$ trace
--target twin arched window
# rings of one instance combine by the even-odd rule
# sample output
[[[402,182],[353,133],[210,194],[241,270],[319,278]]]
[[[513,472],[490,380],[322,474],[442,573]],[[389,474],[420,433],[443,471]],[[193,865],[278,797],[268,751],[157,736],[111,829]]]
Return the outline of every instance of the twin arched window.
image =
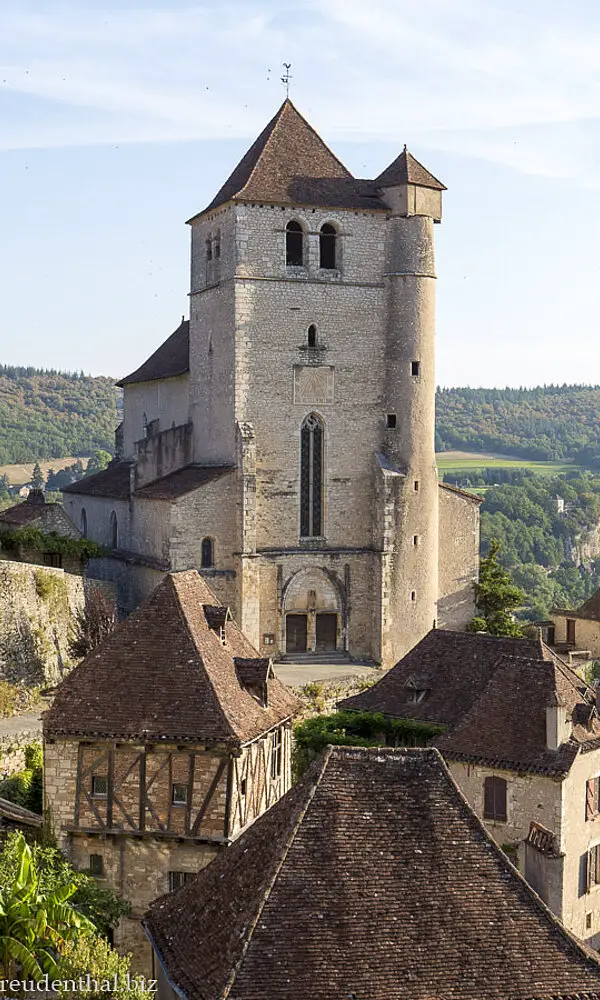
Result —
[[[300,504],[300,537],[317,537],[322,535],[323,531],[324,429],[322,420],[315,414],[310,414],[303,422],[301,430]]]
[[[214,566],[214,547],[213,540],[207,537],[202,540],[201,547],[201,568],[209,568]]]
[[[300,223],[293,219],[286,225],[286,266],[304,266],[305,260],[304,231]],[[321,228],[319,234],[319,267],[323,269],[332,270],[337,268],[337,249],[336,245],[337,233],[335,226],[326,222]]]

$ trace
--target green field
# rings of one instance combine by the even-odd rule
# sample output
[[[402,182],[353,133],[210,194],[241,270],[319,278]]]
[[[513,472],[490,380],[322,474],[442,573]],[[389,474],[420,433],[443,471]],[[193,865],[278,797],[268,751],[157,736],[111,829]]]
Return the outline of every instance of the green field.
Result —
[[[540,475],[556,475],[580,468],[572,463],[556,461],[532,461],[494,454],[449,451],[436,454],[437,465],[440,472],[466,473],[487,468],[517,468],[528,469]]]

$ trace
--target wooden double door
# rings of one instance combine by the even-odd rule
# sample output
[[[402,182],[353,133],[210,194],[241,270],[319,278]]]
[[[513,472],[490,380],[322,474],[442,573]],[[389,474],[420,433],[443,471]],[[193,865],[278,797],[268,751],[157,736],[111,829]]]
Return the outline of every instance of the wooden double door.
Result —
[[[286,654],[305,653],[309,650],[309,629],[308,614],[299,613],[286,615]],[[328,652],[335,651],[337,647],[337,621],[338,617],[336,613],[324,612],[316,614],[315,627],[314,648],[310,652]]]

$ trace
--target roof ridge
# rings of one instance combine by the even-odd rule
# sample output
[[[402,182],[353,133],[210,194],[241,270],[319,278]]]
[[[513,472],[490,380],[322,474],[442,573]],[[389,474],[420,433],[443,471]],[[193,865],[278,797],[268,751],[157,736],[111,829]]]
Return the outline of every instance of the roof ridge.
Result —
[[[296,821],[282,852],[274,873],[264,893],[254,919],[248,926],[246,937],[240,955],[220,997],[219,1000],[227,1000],[234,985],[238,972],[251,944],[252,938],[263,911],[275,886],[284,863],[295,840],[298,832],[310,805],[323,778],[329,761],[334,751],[334,747],[328,744],[323,753],[318,775],[309,790],[304,806],[299,809]]]
[[[223,707],[218,693],[215,689],[211,675],[207,668],[202,654],[183,608],[178,588],[175,581],[170,574],[166,578],[175,594],[176,598],[177,611],[181,619],[198,656],[211,691],[217,705],[220,716],[228,729],[231,737],[239,740],[238,734],[233,727],[230,720]]]

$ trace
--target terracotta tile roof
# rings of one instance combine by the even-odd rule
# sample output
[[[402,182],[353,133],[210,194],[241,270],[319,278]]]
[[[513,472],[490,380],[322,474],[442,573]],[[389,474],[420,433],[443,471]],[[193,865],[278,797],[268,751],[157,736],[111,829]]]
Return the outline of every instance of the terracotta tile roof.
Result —
[[[411,184],[443,191],[447,188],[436,178],[418,161],[408,152],[405,145],[403,152],[376,178],[374,183],[379,187],[390,187],[401,184]]]
[[[130,384],[179,376],[189,371],[189,321],[182,319],[181,324],[138,369],[118,382],[117,386],[122,387]]]
[[[222,477],[235,471],[234,467],[226,467],[189,465],[141,487],[135,491],[135,496],[143,499],[166,500],[176,500],[180,497]]]
[[[562,776],[567,773],[583,743],[600,737],[600,723],[594,713],[589,729],[578,720],[578,706],[586,707],[587,686],[576,675],[552,661],[503,656],[488,684],[472,707],[452,730],[436,739],[436,744],[447,759],[477,762],[505,769]],[[568,719],[574,720],[571,739],[561,744],[558,750],[548,750],[546,740],[546,708],[558,703],[566,707]]]
[[[3,825],[10,824],[38,827],[42,827],[44,821],[43,816],[16,804],[4,798],[0,797],[0,818],[3,822]]]
[[[298,704],[289,691],[276,679],[269,681],[267,707],[260,707],[238,680],[233,658],[255,658],[258,653],[231,619],[225,624],[225,645],[209,625],[205,609],[219,603],[195,569],[166,575],[153,594],[63,681],[57,691],[53,705],[44,716],[44,730],[47,735],[74,735],[136,739],[240,743],[249,741],[293,715]]]
[[[288,99],[252,145],[204,212],[209,211],[232,200],[281,204],[305,204],[344,208],[385,209],[372,182],[355,179]]]
[[[443,630],[433,630],[375,684],[361,693],[340,702],[342,708],[380,712],[397,718],[410,718],[451,726],[459,722],[474,704],[492,677],[503,654],[521,655],[525,657],[541,656],[541,644],[536,640],[502,638]],[[416,704],[410,701],[409,680],[426,672],[430,676],[429,693],[423,702]]]
[[[301,781],[182,889],[154,902],[144,923],[178,995],[189,1000],[288,1000],[294,996],[314,1000],[432,1000],[518,1000],[600,997],[599,958],[564,929],[484,830],[435,750],[328,748]]]
[[[466,491],[447,483],[440,481],[438,484],[440,488],[452,493],[459,495],[466,499],[479,504],[483,503],[484,498],[473,493]]]
[[[526,839],[526,843],[545,855],[551,857],[558,857],[560,853],[556,837],[554,833],[536,822],[532,821],[528,835]]]
[[[86,477],[63,488],[62,493],[104,497],[122,500],[128,500],[130,496],[130,477],[131,463],[125,461],[112,464],[106,469],[91,476]]]

